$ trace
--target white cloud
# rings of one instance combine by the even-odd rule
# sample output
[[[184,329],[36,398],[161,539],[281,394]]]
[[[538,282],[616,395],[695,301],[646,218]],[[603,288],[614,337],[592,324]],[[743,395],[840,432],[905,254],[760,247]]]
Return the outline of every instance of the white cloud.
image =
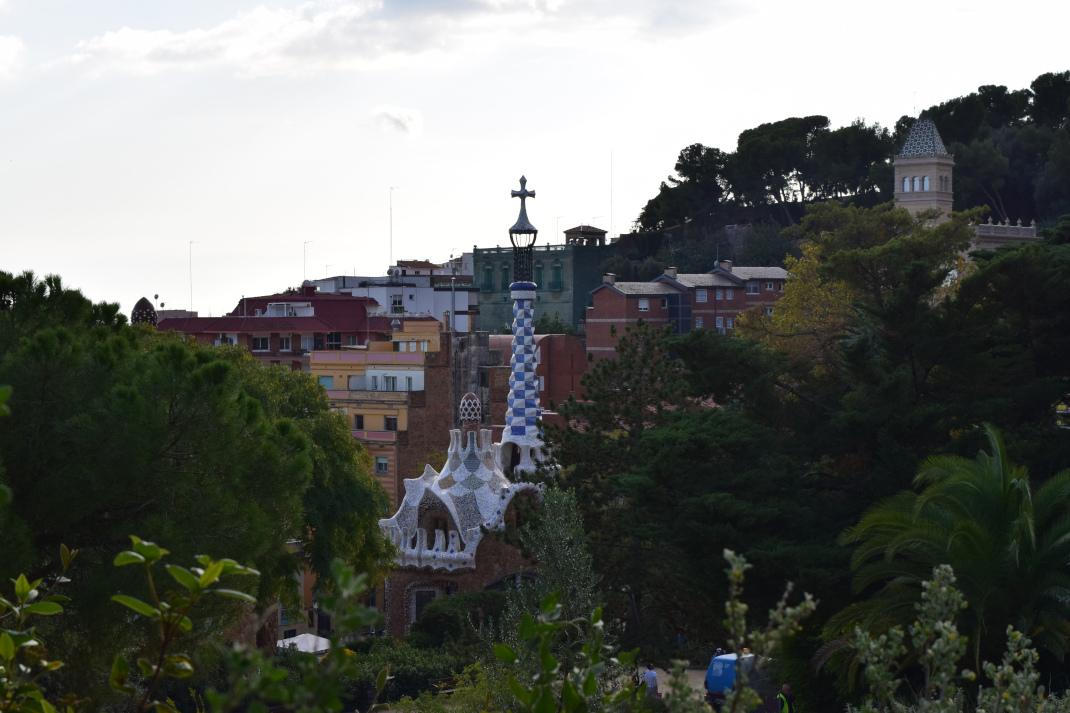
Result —
[[[300,74],[325,70],[365,68],[385,58],[417,54],[471,41],[474,47],[495,39],[515,41],[542,29],[583,33],[588,22],[622,19],[639,29],[656,32],[670,26],[696,28],[713,18],[712,8],[724,8],[730,0],[665,0],[654,7],[639,0],[394,0],[307,0],[289,7],[258,6],[209,27],[183,30],[119,28],[78,43],[67,61],[95,72],[109,71],[148,74],[166,70],[224,66],[244,75]]]
[[[25,51],[25,46],[22,40],[15,36],[10,36],[0,35],[0,80],[13,78],[21,70],[23,56]]]
[[[377,123],[383,130],[418,136],[422,132],[423,124],[422,114],[414,110],[393,106],[380,106],[375,109],[374,116]]]

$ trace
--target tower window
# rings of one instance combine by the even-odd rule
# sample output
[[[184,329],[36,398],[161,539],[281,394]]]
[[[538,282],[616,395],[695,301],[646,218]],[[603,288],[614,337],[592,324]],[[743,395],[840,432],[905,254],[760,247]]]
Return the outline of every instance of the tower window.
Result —
[[[914,176],[912,179],[912,191],[916,192],[920,191],[920,177]]]
[[[930,177],[926,175],[923,178],[923,190],[927,192],[931,190],[930,185]]]
[[[910,181],[909,177],[904,176],[902,180],[902,192],[910,192]]]

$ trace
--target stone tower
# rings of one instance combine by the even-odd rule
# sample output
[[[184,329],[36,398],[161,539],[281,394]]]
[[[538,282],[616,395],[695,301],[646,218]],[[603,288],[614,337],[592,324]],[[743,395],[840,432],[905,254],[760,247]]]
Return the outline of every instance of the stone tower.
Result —
[[[942,213],[940,220],[946,220],[950,215],[953,203],[952,180],[954,161],[952,156],[948,153],[935,125],[929,118],[919,118],[911,128],[901,150],[893,162],[895,181],[895,203],[914,214],[934,208]]]

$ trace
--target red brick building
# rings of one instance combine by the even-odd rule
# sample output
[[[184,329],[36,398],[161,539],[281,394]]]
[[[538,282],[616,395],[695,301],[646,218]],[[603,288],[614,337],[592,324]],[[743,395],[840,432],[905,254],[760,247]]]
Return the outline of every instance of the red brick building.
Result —
[[[583,338],[577,335],[561,334],[534,335],[539,361],[535,372],[539,385],[539,399],[546,407],[543,412],[543,421],[552,421],[557,417],[556,408],[571,396],[582,398],[581,380],[587,369],[588,361]],[[488,375],[482,379],[489,385],[487,407],[495,436],[499,436],[505,420],[508,396],[512,337],[508,335],[489,335],[489,350],[497,363],[484,368]]]
[[[617,341],[627,329],[641,320],[649,324],[669,326],[674,334],[683,334],[695,329],[712,329],[726,334],[731,333],[740,314],[752,310],[760,310],[771,315],[776,301],[782,296],[788,275],[781,267],[737,267],[725,259],[710,273],[684,274],[671,267],[652,282],[618,282],[612,274],[606,275],[602,285],[592,291],[592,305],[587,308],[586,328],[587,340],[586,350],[593,360],[614,356]]]
[[[158,329],[181,332],[207,344],[234,344],[243,346],[263,363],[288,365],[295,369],[308,369],[308,355],[311,351],[340,349],[388,339],[390,332],[389,318],[369,314],[379,306],[375,300],[346,294],[317,294],[315,286],[305,285],[300,289],[272,295],[242,298],[228,315],[221,317],[195,317],[164,319],[159,322]]]

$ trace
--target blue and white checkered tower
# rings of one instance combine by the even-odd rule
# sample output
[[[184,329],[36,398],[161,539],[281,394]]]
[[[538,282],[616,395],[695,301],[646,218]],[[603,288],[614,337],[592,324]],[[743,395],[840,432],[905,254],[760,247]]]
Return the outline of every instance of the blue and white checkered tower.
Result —
[[[526,199],[535,197],[535,192],[526,190],[526,177],[520,177],[520,190],[511,192],[512,197],[519,197],[521,201],[519,218],[509,232],[514,254],[514,280],[510,285],[513,307],[511,368],[505,427],[503,432],[499,454],[501,468],[507,475],[516,476],[534,473],[543,453],[544,445],[538,433],[538,421],[541,415],[538,392],[537,361],[534,328],[534,310],[537,286],[532,280],[532,256],[537,230],[527,218]]]

